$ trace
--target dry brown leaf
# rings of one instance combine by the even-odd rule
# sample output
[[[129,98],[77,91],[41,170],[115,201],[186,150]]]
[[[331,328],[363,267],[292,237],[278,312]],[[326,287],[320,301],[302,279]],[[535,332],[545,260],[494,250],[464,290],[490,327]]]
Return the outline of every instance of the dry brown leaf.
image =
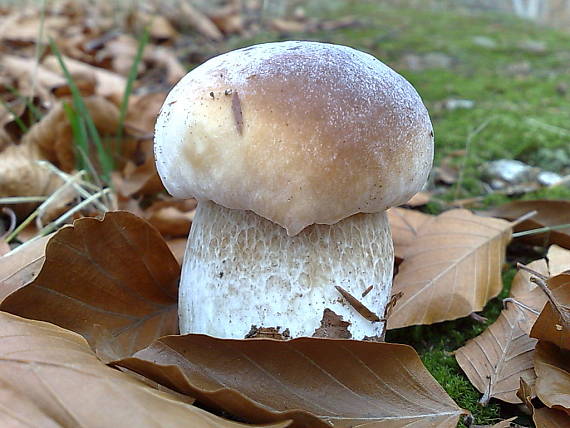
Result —
[[[0,258],[10,252],[11,250],[10,246],[6,241],[4,237],[0,236]]]
[[[166,48],[153,46],[152,49],[145,50],[144,60],[151,63],[151,65],[165,70],[166,80],[169,83],[173,85],[177,83],[180,79],[186,75],[188,70],[180,63],[174,51]]]
[[[560,247],[554,245],[549,248],[546,259],[541,259],[531,262],[526,267],[530,270],[520,269],[519,269],[513,280],[510,293],[514,303],[518,305],[524,310],[525,320],[521,326],[527,335],[529,334],[540,313],[548,300],[545,293],[531,279],[534,275],[529,270],[533,271],[540,275],[547,277],[560,273],[564,268],[569,251]]]
[[[550,343],[540,341],[537,345],[534,358],[535,369],[537,377],[535,386],[535,390],[537,395],[543,403],[549,407],[564,411],[570,416],[570,352],[566,350],[562,350]]]
[[[426,427],[455,427],[462,412],[425,368],[413,348],[403,345],[360,341],[305,338],[283,341],[266,339],[234,340],[217,339],[203,335],[165,336],[134,356],[116,363],[121,366],[142,374],[176,391],[191,395],[209,407],[223,410],[239,418],[259,423],[293,418],[295,427],[317,427],[380,426],[388,428],[417,426]]]
[[[146,219],[164,236],[175,237],[188,236],[194,215],[197,202],[193,199],[183,200],[169,199],[171,200],[160,201],[156,202],[146,210]]]
[[[184,258],[185,251],[188,239],[186,238],[179,238],[169,239],[166,241],[168,246],[178,263],[182,265]]]
[[[177,333],[177,289],[179,266],[159,233],[145,221],[127,212],[108,212],[102,221],[92,218],[85,218],[75,221],[74,225],[60,229],[50,240],[46,249],[46,258],[39,274],[34,281],[9,296],[0,306],[2,310],[28,318],[51,322],[83,335],[104,359],[115,359],[130,355],[149,344],[162,335]]]
[[[492,397],[511,403],[518,403],[522,401],[517,397],[516,393],[519,388],[521,376],[530,385],[534,384],[535,376],[533,369],[533,353],[537,340],[531,338],[522,329],[520,324],[526,319],[523,310],[514,305],[510,305],[507,309],[503,310],[496,321],[481,334],[456,351],[455,356],[458,363],[474,386],[484,395],[479,402],[486,405]]]
[[[178,32],[174,28],[167,18],[161,15],[154,15],[150,17],[148,30],[152,39],[159,42],[171,41],[178,37]]]
[[[536,289],[537,287],[536,283],[532,282],[530,279],[533,275],[529,272],[520,268],[513,279],[510,292],[511,296],[517,298],[526,294]],[[550,277],[550,271],[547,259],[539,259],[532,262],[525,266],[538,273],[547,277]]]
[[[510,220],[514,220],[528,213],[536,210],[538,214],[530,219],[519,224],[515,228],[516,232],[535,229],[547,226],[554,226],[566,224],[570,224],[570,201],[564,200],[534,200],[530,201],[514,201],[487,211],[481,214],[504,218]],[[570,227],[566,229],[553,230],[549,232],[523,237],[519,238],[540,245],[557,244],[565,248],[570,249]]]
[[[46,89],[50,89],[57,86],[65,84],[66,82],[65,78],[59,74],[54,72],[40,64],[36,64],[35,58],[24,58],[16,56],[2,54],[0,61],[4,70],[18,80],[24,80],[31,82],[35,79],[36,84]]]
[[[536,409],[534,412],[533,419],[537,428],[568,428],[570,425],[570,416],[564,412],[544,407],[545,408]]]
[[[138,195],[156,194],[165,190],[161,180],[157,172],[153,154],[153,140],[144,140],[139,145],[138,149],[133,156],[141,159],[136,162],[130,160],[126,162],[125,166],[122,171],[121,177],[117,177],[116,184],[116,191],[126,197]]]
[[[416,207],[425,205],[431,200],[432,196],[432,194],[428,192],[417,192],[411,199],[407,201],[405,205],[412,207]]]
[[[49,239],[54,234],[50,234],[13,250],[13,251],[0,258],[0,303],[9,295],[33,281],[41,269],[45,258],[45,248]]]
[[[5,313],[0,313],[0,422],[3,427],[45,427],[76,428],[114,427],[161,428],[191,427],[210,428],[234,428],[250,426],[223,419],[180,400],[176,395],[154,389],[126,374],[106,366],[93,354],[85,340],[77,334],[47,323],[29,320]],[[284,422],[273,427],[284,427],[288,424]]]
[[[556,300],[556,308],[550,300],[543,309],[531,330],[530,336],[538,339],[547,341],[565,349],[570,350],[570,273],[564,274],[564,273],[550,278],[547,282],[548,287]]]
[[[40,41],[38,30],[42,24],[42,20],[39,14],[26,15],[22,14],[14,14],[7,19],[3,21],[0,27],[0,41],[20,45],[32,45]],[[46,16],[43,20],[43,38],[40,43],[46,43],[50,37],[56,37],[58,31],[70,24],[66,17],[58,16]]]
[[[167,94],[166,92],[152,92],[139,97],[132,97],[133,101],[129,103],[129,107],[126,118],[126,127],[142,133],[154,134],[154,125],[159,112],[163,104]]]
[[[533,418],[536,428],[566,428],[570,422],[570,417],[565,412],[545,407],[536,409],[533,404],[532,399],[533,395],[531,387],[521,378],[521,384],[517,395],[523,402],[526,406],[528,410],[533,416]]]
[[[416,239],[422,225],[433,218],[433,216],[414,210],[399,208],[392,208],[387,211],[388,219],[390,224],[394,246],[395,256],[402,260],[407,249]]]
[[[561,247],[557,245],[551,245],[548,250],[547,257],[549,266],[550,276],[554,276],[559,274],[565,271],[570,270],[570,250]]]
[[[73,75],[93,76],[97,83],[96,90],[97,95],[107,98],[119,105],[126,86],[126,78],[118,74],[102,68],[92,66],[92,65],[67,57],[63,57],[64,62],[70,73]],[[58,74],[63,75],[58,61],[55,56],[51,55],[44,59],[43,64],[46,68]]]
[[[519,426],[520,425],[515,425],[512,423],[516,418],[517,417],[512,417],[512,418],[505,420],[499,422],[493,425],[471,425],[470,428],[510,428],[515,426]]]
[[[417,324],[427,324],[459,318],[482,309],[487,302],[498,294],[502,288],[501,271],[505,257],[505,249],[511,237],[511,224],[503,220],[479,217],[466,210],[453,210],[444,213],[423,224],[419,229],[414,242],[404,253],[404,259],[394,280],[393,293],[403,292],[402,296],[388,320],[388,328],[392,329]]]
[[[40,157],[39,151],[36,147],[26,144],[15,145],[10,146],[0,153],[0,197],[42,196],[51,194],[54,190],[62,184],[62,180],[48,169],[37,162]],[[15,212],[19,218],[24,218],[38,203],[23,203],[21,204],[10,204],[9,208]]]
[[[170,19],[174,20],[176,18],[184,23],[185,26],[189,26],[191,27],[206,37],[213,40],[218,41],[223,39],[223,35],[209,17],[204,14],[190,3],[182,0],[175,9],[177,16]]]

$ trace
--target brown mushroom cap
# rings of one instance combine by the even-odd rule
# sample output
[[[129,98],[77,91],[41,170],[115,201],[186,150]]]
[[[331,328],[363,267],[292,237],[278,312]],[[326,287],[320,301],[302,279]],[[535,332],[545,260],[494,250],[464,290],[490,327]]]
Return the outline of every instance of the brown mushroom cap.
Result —
[[[207,199],[228,208],[249,210],[286,228],[290,235],[294,235],[310,224],[333,224],[353,214],[378,212],[405,202],[424,185],[431,167],[433,158],[433,130],[427,111],[415,89],[401,76],[372,56],[345,46],[312,42],[295,41],[263,44],[237,50],[215,57],[192,71],[180,81],[167,98],[156,124],[155,152],[158,171],[168,191],[175,197]]]

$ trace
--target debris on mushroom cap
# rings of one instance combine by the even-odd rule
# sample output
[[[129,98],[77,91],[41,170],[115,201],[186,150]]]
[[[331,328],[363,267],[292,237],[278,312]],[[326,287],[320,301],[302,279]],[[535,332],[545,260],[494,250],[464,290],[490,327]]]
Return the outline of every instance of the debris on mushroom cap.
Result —
[[[228,208],[250,210],[286,228],[291,236],[313,223],[331,224],[359,212],[377,212],[405,202],[423,186],[431,167],[433,156],[433,131],[427,111],[415,89],[401,76],[372,56],[348,47],[323,43],[295,41],[263,44],[241,49],[213,58],[188,74],[169,94],[157,122],[155,149],[158,170],[167,189],[176,197],[195,197],[199,200],[210,200]]]

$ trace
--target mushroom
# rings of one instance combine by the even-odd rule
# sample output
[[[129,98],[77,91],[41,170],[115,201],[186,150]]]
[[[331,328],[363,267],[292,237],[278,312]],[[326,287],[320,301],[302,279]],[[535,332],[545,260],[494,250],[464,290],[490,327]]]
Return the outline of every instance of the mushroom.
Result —
[[[155,153],[157,169],[166,189],[176,198],[196,197],[198,204],[187,245],[179,290],[179,313],[181,333],[199,333],[226,338],[244,338],[267,332],[282,337],[316,336],[379,340],[384,332],[386,307],[390,299],[394,256],[386,209],[406,202],[424,185],[433,162],[433,132],[429,115],[418,93],[404,78],[372,56],[345,46],[305,41],[290,41],[255,45],[214,57],[187,74],[168,95],[158,118],[155,133]]]

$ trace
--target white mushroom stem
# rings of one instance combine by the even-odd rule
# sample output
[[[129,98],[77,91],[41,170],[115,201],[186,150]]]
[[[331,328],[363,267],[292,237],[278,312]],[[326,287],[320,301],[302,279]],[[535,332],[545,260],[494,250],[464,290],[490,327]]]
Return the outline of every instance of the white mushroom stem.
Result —
[[[393,248],[389,226],[385,212],[373,214],[357,214],[332,225],[312,225],[293,237],[288,236],[285,229],[249,211],[229,209],[208,201],[200,201],[198,206],[187,245],[180,286],[179,309],[181,333],[199,333],[226,338],[244,338],[252,328],[274,328],[293,337],[312,336],[321,326],[325,310],[329,309],[350,323],[347,328],[353,339],[378,338],[383,336],[385,324],[382,320],[391,292],[393,264]],[[364,316],[362,308],[348,302],[336,286],[349,293],[381,320],[372,321]],[[338,337],[334,328],[320,329],[321,336]],[[371,286],[371,290],[363,297],[363,293]],[[330,318],[325,317],[324,328]]]

